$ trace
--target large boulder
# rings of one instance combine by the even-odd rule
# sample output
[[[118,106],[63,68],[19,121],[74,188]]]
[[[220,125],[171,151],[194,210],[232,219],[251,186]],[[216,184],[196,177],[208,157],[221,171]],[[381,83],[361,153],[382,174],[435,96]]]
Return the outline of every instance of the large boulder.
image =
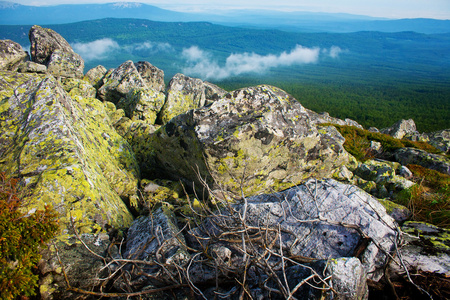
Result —
[[[135,64],[131,61],[127,61],[111,72],[108,72],[103,79],[103,85],[99,88],[98,93],[99,98],[105,101],[113,102],[119,108],[124,110],[127,117],[134,120],[142,120],[150,124],[154,124],[158,114],[164,104],[165,99],[165,95],[161,90],[163,87],[163,72],[150,64],[145,62],[140,62]]]
[[[16,71],[21,63],[29,60],[29,54],[22,49],[21,45],[17,43],[10,40],[0,40],[0,70],[12,71]]]
[[[163,125],[174,117],[193,109],[199,108],[205,105],[206,100],[205,91],[205,86],[203,81],[199,79],[189,77],[179,73],[174,76],[169,83],[167,90],[167,96],[166,101],[160,113],[160,120]]]
[[[174,118],[152,135],[142,138],[135,146],[136,152],[142,167],[142,172],[151,177],[165,176],[177,180],[181,179],[191,185],[194,181],[196,187],[201,187],[200,175],[213,187],[219,185],[231,192],[240,195],[242,188],[245,195],[255,195],[263,192],[283,190],[311,177],[331,177],[333,172],[349,161],[349,156],[342,146],[344,140],[334,127],[317,127],[311,124],[312,120],[306,110],[292,97],[280,89],[269,86],[260,86],[234,91],[207,107],[190,111]]]
[[[395,160],[402,164],[402,165],[415,164],[444,173],[450,175],[450,159],[444,155],[434,154],[429,153],[423,150],[416,149],[412,148],[399,148],[394,153]]]
[[[390,135],[395,138],[400,139],[404,138],[407,135],[418,134],[414,120],[410,119],[408,120],[401,120],[396,123],[390,127],[381,130],[382,133]]]
[[[47,67],[49,72],[57,76],[83,78],[84,62],[80,55],[75,53],[70,45],[62,36],[51,29],[42,27],[35,24],[29,31],[29,37],[31,45],[31,57],[34,62],[48,66]]]
[[[124,201],[136,194],[139,171],[135,158],[128,143],[114,131],[111,125],[103,104],[95,98],[70,97],[52,76],[44,77],[4,73],[1,78],[7,82],[17,81],[17,85],[4,85],[9,91],[0,103],[0,171],[5,173],[10,177],[20,178],[26,200],[30,205],[38,208],[48,204],[53,206],[60,214],[60,224],[63,230],[72,227],[72,223],[83,232],[97,231],[102,228],[129,226],[132,221],[132,217]]]

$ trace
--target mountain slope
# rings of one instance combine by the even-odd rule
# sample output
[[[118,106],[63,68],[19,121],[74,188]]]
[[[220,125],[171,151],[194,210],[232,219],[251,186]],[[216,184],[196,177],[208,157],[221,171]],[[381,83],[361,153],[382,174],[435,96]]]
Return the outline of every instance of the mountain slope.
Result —
[[[24,24],[31,25],[37,24],[44,25],[69,23],[106,18],[137,18],[157,21],[172,22],[205,21],[217,24],[261,28],[268,28],[299,32],[341,32],[374,31],[390,32],[411,31],[430,34],[435,33],[450,33],[450,20],[420,19],[408,19],[394,20],[347,14],[300,12],[287,12],[263,10],[232,10],[216,11],[212,13],[185,13],[162,9],[155,6],[134,2],[111,3],[105,4],[87,4],[44,6],[29,6],[21,5],[10,2],[0,1],[0,25],[20,25]]]

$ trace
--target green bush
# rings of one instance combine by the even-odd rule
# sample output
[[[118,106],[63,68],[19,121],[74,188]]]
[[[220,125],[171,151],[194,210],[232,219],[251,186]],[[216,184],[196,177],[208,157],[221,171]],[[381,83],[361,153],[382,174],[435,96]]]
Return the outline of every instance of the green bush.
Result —
[[[52,208],[46,207],[42,210],[30,211],[29,214],[25,204],[20,198],[16,189],[17,180],[13,179],[9,179],[2,173],[0,173],[0,298],[5,300],[14,299],[20,296],[31,296],[35,294],[38,280],[38,276],[36,273],[36,265],[41,257],[39,253],[41,247],[55,235],[58,229],[57,219],[56,221],[57,214]]]

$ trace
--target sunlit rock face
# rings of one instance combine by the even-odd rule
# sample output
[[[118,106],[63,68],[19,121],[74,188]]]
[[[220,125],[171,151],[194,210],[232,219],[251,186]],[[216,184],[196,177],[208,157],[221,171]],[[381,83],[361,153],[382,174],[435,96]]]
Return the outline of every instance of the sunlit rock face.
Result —
[[[253,195],[263,192],[285,189],[311,177],[331,177],[333,172],[348,161],[349,156],[342,146],[344,139],[333,127],[317,127],[312,121],[307,111],[292,97],[280,89],[269,86],[260,86],[233,91],[209,106],[176,116],[151,136],[143,137],[148,148],[147,152],[143,151],[137,156],[142,165],[142,171],[152,176],[165,176],[200,185],[198,175],[204,176],[208,183],[221,186],[239,195],[242,188],[245,195]]]

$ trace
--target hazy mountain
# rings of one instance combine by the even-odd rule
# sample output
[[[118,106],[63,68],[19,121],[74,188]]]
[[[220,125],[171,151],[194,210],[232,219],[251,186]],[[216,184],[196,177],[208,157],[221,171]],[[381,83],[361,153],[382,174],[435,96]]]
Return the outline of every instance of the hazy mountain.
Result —
[[[50,6],[30,6],[20,5],[12,2],[0,1],[0,25],[31,25],[36,24],[45,25],[69,23],[106,18],[136,18],[168,22],[206,21],[217,24],[261,28],[270,28],[300,32],[342,32],[375,31],[389,32],[412,31],[423,33],[445,33],[450,32],[450,20],[420,19],[401,19],[397,20],[376,18],[365,16],[346,14],[318,13],[306,12],[286,12],[262,10],[227,10],[214,12],[214,14],[184,13],[167,10],[150,5],[139,3],[122,3],[62,5]]]

